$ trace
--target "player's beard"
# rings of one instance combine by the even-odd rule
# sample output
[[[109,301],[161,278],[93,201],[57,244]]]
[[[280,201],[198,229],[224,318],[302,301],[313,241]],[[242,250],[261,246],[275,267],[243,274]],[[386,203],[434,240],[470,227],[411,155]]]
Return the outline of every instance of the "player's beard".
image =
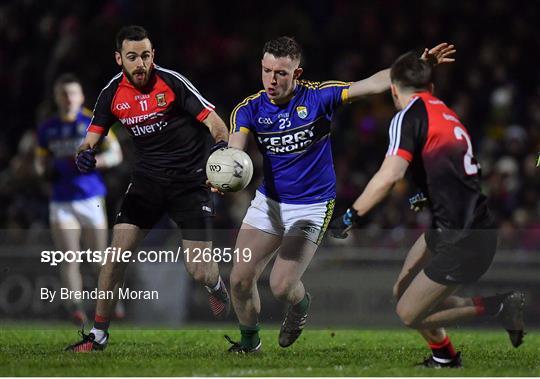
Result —
[[[140,89],[145,87],[147,85],[150,78],[151,70],[151,68],[147,69],[148,70],[142,69],[137,69],[130,73],[125,67],[126,66],[122,66],[123,71],[126,76],[131,84],[133,84],[136,88]],[[138,74],[142,74],[140,73],[144,74],[144,78],[137,78]]]

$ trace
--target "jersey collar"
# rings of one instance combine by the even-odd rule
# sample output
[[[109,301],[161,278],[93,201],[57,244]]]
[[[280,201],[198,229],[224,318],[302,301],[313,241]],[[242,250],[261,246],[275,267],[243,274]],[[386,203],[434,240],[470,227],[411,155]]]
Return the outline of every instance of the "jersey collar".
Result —
[[[76,121],[79,117],[82,111],[82,108],[78,110],[75,116],[75,117],[72,118],[64,116],[59,116],[61,122],[72,122]]]

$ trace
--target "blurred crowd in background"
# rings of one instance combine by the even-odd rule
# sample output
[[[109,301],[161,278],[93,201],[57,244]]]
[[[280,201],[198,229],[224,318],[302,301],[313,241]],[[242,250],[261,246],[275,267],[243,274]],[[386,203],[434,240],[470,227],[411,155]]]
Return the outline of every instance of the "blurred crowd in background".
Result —
[[[22,243],[32,235],[27,231],[47,229],[48,225],[48,184],[37,177],[32,166],[36,126],[55,112],[51,85],[61,73],[72,72],[82,80],[86,98],[86,107],[92,108],[99,92],[119,70],[113,59],[115,34],[123,24],[140,24],[150,32],[156,51],[156,62],[162,66],[178,71],[190,79],[227,122],[232,108],[244,98],[262,89],[260,78],[260,62],[262,46],[266,40],[281,35],[295,36],[304,48],[303,78],[316,81],[331,80],[356,81],[390,66],[399,55],[409,50],[435,46],[438,42],[450,42],[457,46],[456,63],[436,69],[436,94],[455,110],[472,136],[475,153],[481,164],[484,188],[500,226],[501,247],[517,251],[538,251],[540,246],[540,169],[535,167],[535,157],[540,148],[540,71],[535,56],[540,49],[539,3],[523,1],[415,1],[393,0],[363,2],[310,0],[278,3],[156,0],[152,1],[106,0],[82,1],[60,0],[20,0],[0,3],[0,79],[4,88],[0,92],[3,122],[0,134],[0,229],[6,229],[10,238]],[[337,211],[343,210],[356,198],[382,162],[388,143],[388,124],[395,111],[390,94],[386,93],[340,108],[333,121],[333,144],[337,182]],[[429,228],[430,218],[427,212],[414,213],[408,209],[408,198],[417,191],[410,183],[402,182],[389,199],[373,213],[364,236],[398,247],[403,242],[396,231]],[[238,227],[260,178],[258,169],[248,191],[218,198],[216,226],[221,229],[234,229]],[[111,220],[128,183],[132,162],[130,137],[118,130],[126,161],[119,167],[105,173],[109,194],[107,201]],[[259,168],[260,158],[253,144],[249,152]]]

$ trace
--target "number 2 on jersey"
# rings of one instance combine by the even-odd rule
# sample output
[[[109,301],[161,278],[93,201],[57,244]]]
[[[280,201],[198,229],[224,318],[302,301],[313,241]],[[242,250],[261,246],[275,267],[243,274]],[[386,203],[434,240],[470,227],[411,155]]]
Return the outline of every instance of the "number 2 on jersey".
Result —
[[[472,144],[470,138],[464,129],[458,126],[454,126],[454,134],[457,140],[465,139],[467,144],[467,151],[464,157],[464,168],[467,175],[474,175],[478,173],[479,165],[473,162],[473,157]]]

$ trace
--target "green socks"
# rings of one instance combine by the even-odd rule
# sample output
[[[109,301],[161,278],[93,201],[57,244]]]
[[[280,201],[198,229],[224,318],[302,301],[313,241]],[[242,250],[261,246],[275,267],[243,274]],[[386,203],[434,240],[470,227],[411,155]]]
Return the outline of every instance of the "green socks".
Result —
[[[258,333],[260,329],[259,325],[257,324],[254,326],[247,326],[239,324],[241,335],[241,339],[240,343],[243,347],[248,348],[254,348],[260,343],[260,338]]]
[[[310,303],[310,299],[309,298],[306,294],[302,300],[298,303],[292,306],[292,309],[295,313],[302,314],[306,313],[309,308]]]

